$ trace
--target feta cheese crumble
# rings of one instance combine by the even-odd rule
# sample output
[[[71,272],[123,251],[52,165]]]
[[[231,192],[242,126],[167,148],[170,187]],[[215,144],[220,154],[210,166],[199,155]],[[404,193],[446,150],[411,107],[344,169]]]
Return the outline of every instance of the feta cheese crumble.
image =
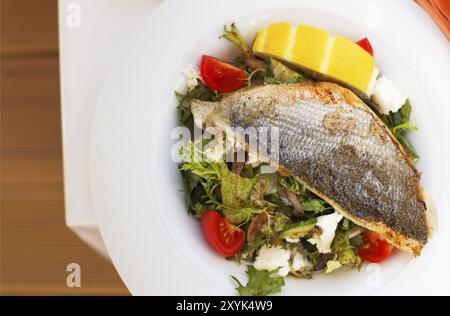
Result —
[[[198,84],[197,78],[198,79],[200,79],[200,76],[199,71],[197,67],[193,65],[189,65],[182,69],[182,71],[185,76],[187,80],[187,82],[186,84],[189,91],[195,88]]]
[[[328,215],[321,216],[317,218],[317,226],[321,228],[322,232],[321,234],[317,233],[313,234],[313,236],[308,240],[311,244],[315,245],[320,253],[331,253],[331,245],[334,239],[336,230],[339,222],[343,217],[343,216],[335,212],[335,213]]]
[[[291,254],[291,252],[282,248],[278,246],[274,247],[269,247],[265,245],[260,248],[253,266],[258,270],[264,270],[271,271],[278,270],[275,275],[283,277],[287,276],[290,270],[289,261]]]
[[[391,80],[388,79],[384,76],[382,76],[376,80],[371,98],[377,105],[380,112],[386,114],[390,112],[396,112],[405,102],[407,98],[398,91],[394,85]]]
[[[292,259],[292,269],[295,271],[299,271],[312,265],[310,261],[306,257],[299,253],[296,253]]]

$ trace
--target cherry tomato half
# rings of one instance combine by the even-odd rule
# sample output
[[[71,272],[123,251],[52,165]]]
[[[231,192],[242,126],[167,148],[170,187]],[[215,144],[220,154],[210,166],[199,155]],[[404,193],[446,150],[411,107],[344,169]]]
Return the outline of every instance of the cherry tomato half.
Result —
[[[203,212],[202,217],[202,228],[205,238],[212,247],[215,250],[220,254],[227,257],[235,255],[243,248],[245,240],[245,234],[243,230],[231,224],[225,219],[221,215],[219,212],[212,210]]]
[[[210,88],[216,91],[224,93],[232,92],[237,90],[243,87],[246,83],[247,77],[247,73],[239,68],[235,66],[210,56],[204,55],[203,54],[201,64],[201,75],[206,85]]]
[[[363,244],[359,247],[358,252],[359,256],[363,259],[370,262],[375,263],[379,263],[385,260],[390,257],[394,248],[393,246],[389,244],[386,240],[382,239],[379,235],[373,232],[368,232],[363,235]]]
[[[371,55],[373,56],[373,49],[370,42],[367,37],[364,38],[356,42],[356,44],[357,44],[365,50]]]

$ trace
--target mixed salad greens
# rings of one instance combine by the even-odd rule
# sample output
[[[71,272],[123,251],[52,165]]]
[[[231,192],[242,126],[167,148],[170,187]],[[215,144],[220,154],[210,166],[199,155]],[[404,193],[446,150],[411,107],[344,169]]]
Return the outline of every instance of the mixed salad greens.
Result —
[[[386,259],[392,253],[392,246],[375,234],[367,231],[339,215],[330,204],[303,186],[298,178],[282,176],[278,173],[269,174],[260,172],[261,165],[239,162],[226,162],[224,153],[222,161],[209,162],[207,148],[210,139],[201,138],[190,141],[179,150],[184,161],[178,165],[184,181],[184,193],[189,214],[201,219],[203,232],[211,247],[230,260],[247,264],[248,281],[245,286],[233,276],[239,295],[267,295],[279,292],[284,284],[284,277],[289,274],[295,277],[308,279],[318,272],[330,273],[343,268],[360,268],[363,260],[378,262]],[[239,72],[237,77],[241,78],[245,75],[246,80],[239,83],[238,89],[247,86],[313,81],[310,77],[271,58],[261,59],[254,56],[242,37],[236,25],[232,24],[229,28],[225,27],[223,37],[239,47],[243,53],[231,64],[212,59],[202,60],[201,78],[196,78],[196,84],[185,93],[176,92],[181,123],[193,130],[194,123],[190,107],[190,100],[219,101],[225,91],[229,92],[226,77],[222,86],[209,75],[204,65],[226,68],[228,73]],[[398,112],[379,115],[415,162],[418,156],[406,137],[408,133],[416,129],[410,122],[411,106],[408,99]]]

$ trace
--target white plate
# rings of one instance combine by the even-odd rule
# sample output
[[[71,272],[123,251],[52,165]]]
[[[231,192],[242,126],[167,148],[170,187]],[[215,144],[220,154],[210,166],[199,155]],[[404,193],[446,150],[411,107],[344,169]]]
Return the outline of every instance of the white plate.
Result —
[[[332,13],[330,1],[326,10],[323,1],[303,1],[300,7],[298,1],[285,1],[281,6],[278,1],[240,1],[236,0],[210,1],[167,1],[145,22],[132,39],[126,51],[116,64],[101,94],[93,126],[91,148],[91,178],[96,211],[101,231],[111,257],[124,281],[133,294],[187,295],[231,295],[235,293],[229,275],[244,279],[245,269],[223,259],[210,250],[203,238],[197,221],[187,216],[183,194],[177,191],[183,187],[176,166],[170,156],[174,142],[171,138],[171,131],[177,124],[176,100],[173,91],[183,89],[184,79],[180,71],[186,64],[197,64],[202,53],[229,59],[238,53],[232,45],[218,38],[225,23],[235,21],[250,43],[257,30],[274,21],[290,21],[296,24],[310,24],[356,40],[367,35],[370,39],[376,52],[377,65],[410,99],[414,109],[413,115],[419,130],[412,139],[421,157],[418,167],[423,171],[423,184],[435,199],[439,198],[443,184],[442,161],[434,158],[442,156],[440,134],[436,134],[431,106],[414,72],[387,42],[359,23]],[[341,294],[369,294],[399,274],[412,259],[408,254],[397,252],[394,258],[379,267],[364,268],[362,272],[342,272],[331,275],[321,275],[310,281],[289,279],[282,293],[288,295]],[[340,2],[339,10],[357,11],[362,7],[355,1]],[[424,256],[430,255],[425,249]]]

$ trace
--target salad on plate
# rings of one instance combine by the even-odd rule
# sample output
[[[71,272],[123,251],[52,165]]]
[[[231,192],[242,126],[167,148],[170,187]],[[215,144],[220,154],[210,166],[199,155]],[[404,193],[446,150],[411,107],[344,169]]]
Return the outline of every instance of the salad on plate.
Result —
[[[280,292],[288,275],[296,278],[311,279],[317,273],[329,274],[342,269],[360,269],[363,262],[380,263],[390,258],[392,253],[398,249],[418,255],[431,236],[433,228],[433,205],[420,183],[420,174],[414,164],[420,157],[406,137],[417,128],[410,121],[411,105],[407,97],[397,90],[394,84],[376,68],[373,48],[368,38],[355,41],[310,26],[281,22],[272,24],[258,32],[252,46],[247,45],[235,24],[225,27],[222,37],[240,48],[241,54],[236,59],[226,61],[207,55],[200,56],[200,67],[188,66],[182,70],[186,76],[186,92],[176,92],[181,123],[194,135],[180,146],[181,162],[178,166],[184,182],[187,212],[201,221],[201,232],[213,251],[227,259],[247,266],[248,282],[232,277],[239,295],[267,295]]]

